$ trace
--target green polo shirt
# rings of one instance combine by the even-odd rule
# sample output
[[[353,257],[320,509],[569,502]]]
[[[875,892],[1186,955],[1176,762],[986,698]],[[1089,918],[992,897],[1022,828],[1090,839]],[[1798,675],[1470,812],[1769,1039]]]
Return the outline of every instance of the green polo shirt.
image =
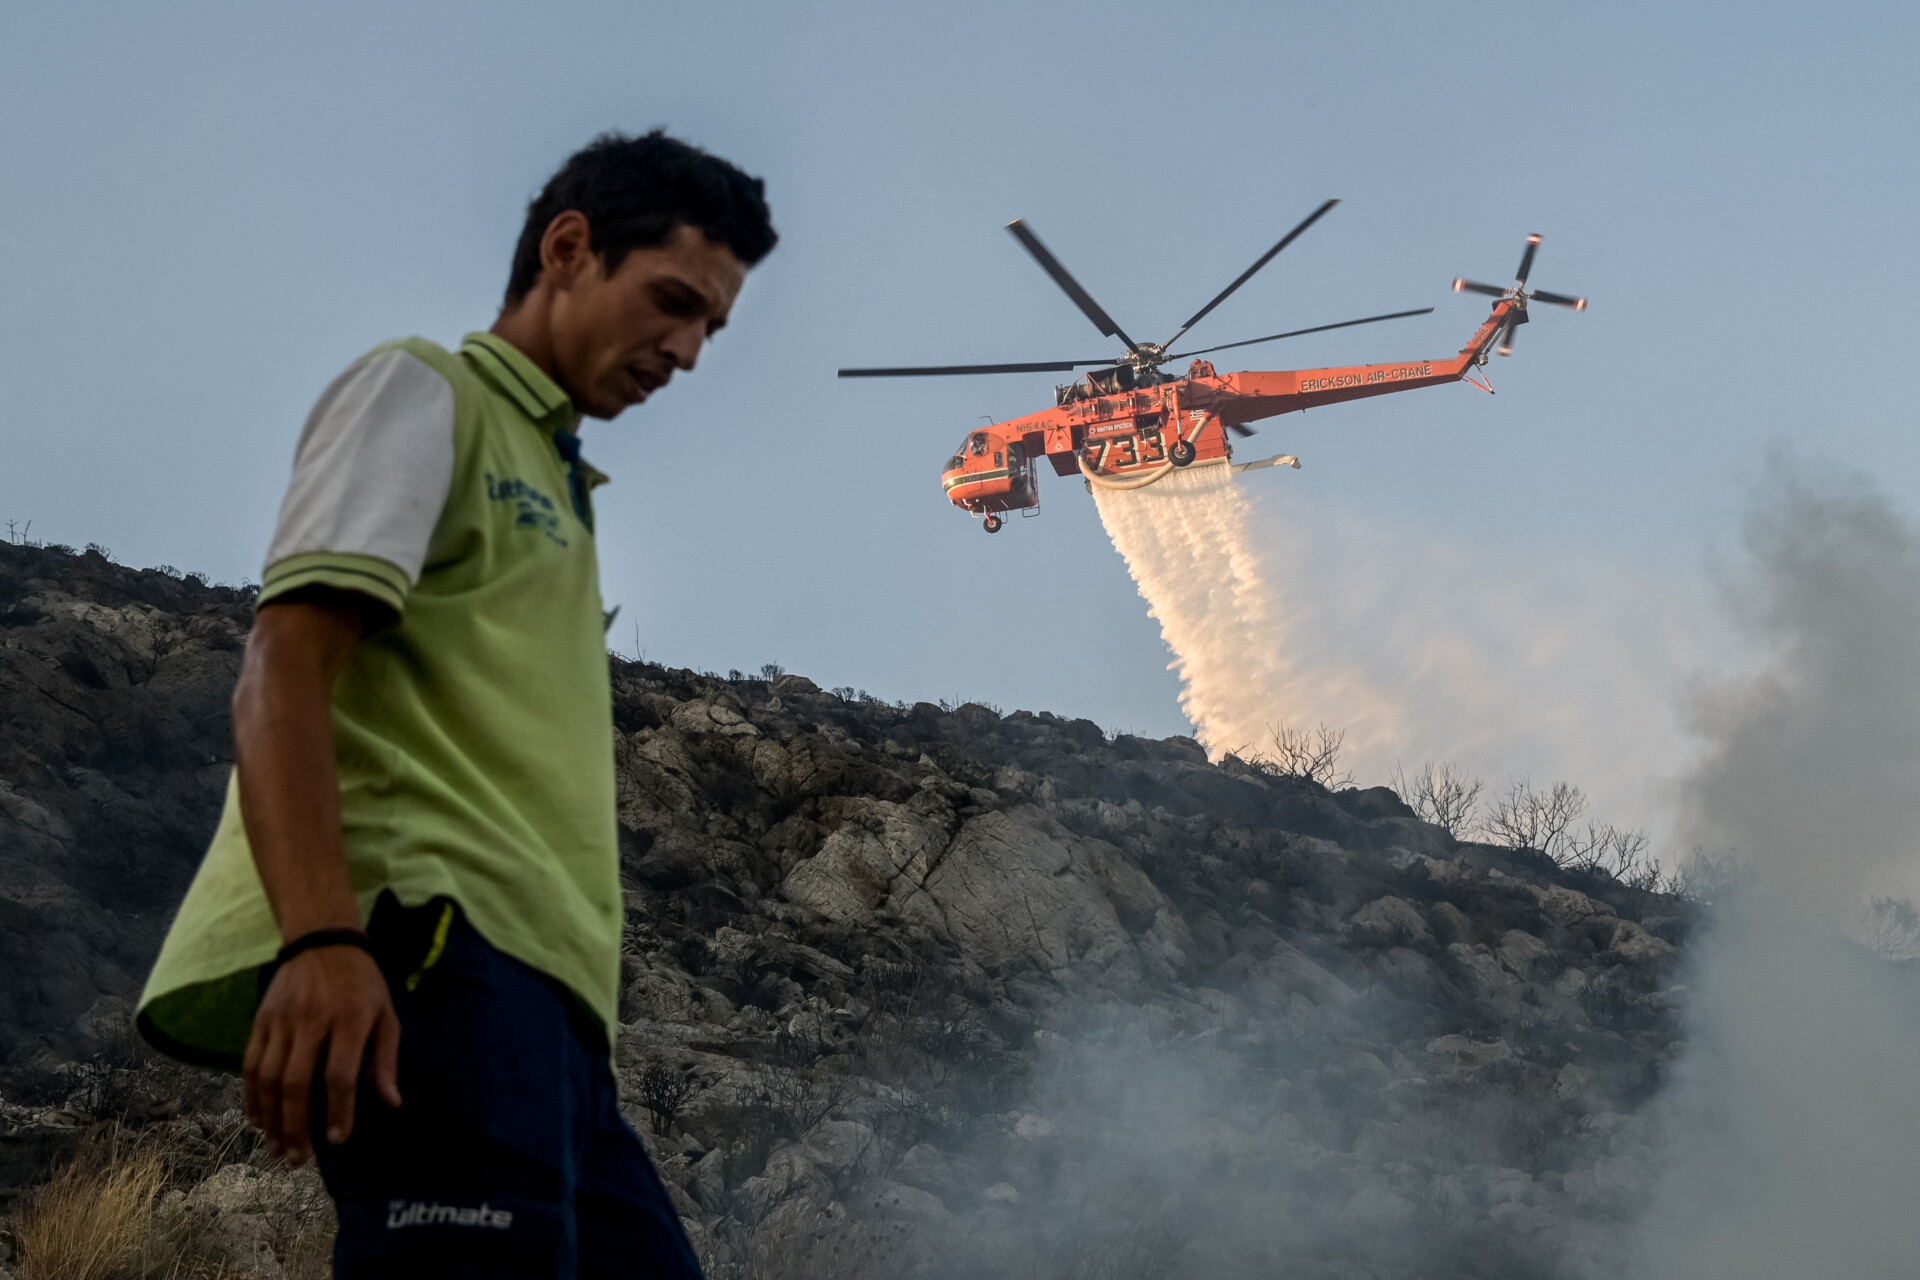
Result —
[[[389,620],[358,643],[332,697],[346,859],[364,920],[383,890],[410,907],[446,894],[493,945],[564,983],[610,1030],[616,1019],[622,904],[618,874],[611,708],[589,491],[601,478],[578,459],[570,399],[519,351],[491,334],[470,334],[456,354],[417,338],[378,348],[332,387],[307,427],[259,603],[315,584],[361,592],[387,606]],[[152,1044],[190,1062],[237,1069],[250,1033],[260,969],[282,945],[243,828],[236,782],[230,780],[224,812],[142,995],[137,1024]]]

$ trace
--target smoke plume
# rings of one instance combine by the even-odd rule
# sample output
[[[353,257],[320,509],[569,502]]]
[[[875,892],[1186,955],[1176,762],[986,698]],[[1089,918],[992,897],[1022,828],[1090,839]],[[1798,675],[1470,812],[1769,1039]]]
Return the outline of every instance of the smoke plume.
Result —
[[[1672,769],[1682,722],[1703,747],[1679,789],[1674,846],[1704,851],[1694,889],[1711,902],[1687,972],[1688,1041],[1652,1109],[1621,1130],[1619,1206],[1632,1230],[1560,1256],[1564,1275],[1668,1278],[1908,1277],[1920,1275],[1920,1229],[1911,1208],[1920,1155],[1920,960],[1890,961],[1920,951],[1910,899],[1920,887],[1920,532],[1867,477],[1782,456],[1773,459],[1749,500],[1739,559],[1722,583],[1729,617],[1756,659],[1745,675],[1698,686],[1680,699],[1681,717],[1648,713],[1668,691],[1665,672],[1702,657],[1674,639],[1696,618],[1636,648],[1589,624],[1613,610],[1615,635],[1652,632],[1659,602],[1625,595],[1540,627],[1509,626],[1511,653],[1489,657],[1484,638],[1408,592],[1379,544],[1354,548],[1364,575],[1329,567],[1317,526],[1260,518],[1227,468],[1196,469],[1137,492],[1096,493],[1102,516],[1174,654],[1186,711],[1210,753],[1261,749],[1275,725],[1343,728],[1353,764],[1466,743],[1489,773],[1580,759],[1581,740],[1643,778]],[[1861,946],[1863,904],[1876,897],[1906,934]],[[1288,1181],[1287,1161],[1234,1181],[1255,1202]],[[1173,1181],[1152,1189],[1170,1220],[1200,1221]],[[1506,583],[1480,581],[1472,592],[1475,613],[1497,612]],[[1392,581],[1366,600],[1341,599],[1337,580]],[[1657,1137],[1651,1184],[1636,1144],[1648,1121]],[[1112,1096],[1195,1096],[1193,1085]],[[1527,699],[1544,710],[1536,722],[1510,710]],[[1533,683],[1527,698],[1515,697],[1517,671]],[[1173,1075],[1206,1075],[1183,1061]]]
[[[1920,817],[1920,533],[1865,476],[1775,457],[1753,497],[1744,532],[1743,560],[1728,584],[1733,616],[1766,656],[1758,672],[1699,692],[1693,710],[1707,749],[1684,790],[1682,827],[1707,855],[1724,855],[1712,926],[1694,958],[1691,1043],[1665,1102],[1666,1174],[1641,1231],[1638,1275],[1658,1277],[1908,1277],[1920,1274],[1920,1225],[1912,1212],[1920,1166],[1920,974],[1872,954],[1844,936],[1866,894],[1912,891]]]

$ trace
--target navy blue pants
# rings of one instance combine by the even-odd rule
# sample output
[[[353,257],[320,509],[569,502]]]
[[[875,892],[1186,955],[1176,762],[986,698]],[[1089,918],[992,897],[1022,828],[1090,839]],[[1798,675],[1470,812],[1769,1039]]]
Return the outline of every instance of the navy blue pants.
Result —
[[[317,1099],[312,1127],[318,1163],[339,1215],[334,1274],[342,1280],[382,1278],[658,1277],[698,1280],[701,1273],[675,1210],[637,1136],[619,1113],[606,1042],[597,1022],[554,980],[495,949],[445,900],[405,910],[390,895],[379,902],[369,927],[402,1024],[398,1080],[404,1105],[390,1110],[369,1086],[360,1091],[353,1134],[337,1148],[324,1143],[323,1094]]]

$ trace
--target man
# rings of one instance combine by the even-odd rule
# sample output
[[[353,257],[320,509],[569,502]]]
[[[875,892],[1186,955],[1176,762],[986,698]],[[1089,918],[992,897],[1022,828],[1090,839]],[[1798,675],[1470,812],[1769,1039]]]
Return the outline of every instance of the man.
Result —
[[[567,162],[530,207],[498,322],[451,353],[419,338],[390,343],[357,362],[322,395],[300,439],[234,701],[236,767],[220,826],[161,952],[137,1015],[142,1034],[159,1049],[191,1062],[242,1071],[248,1117],[294,1163],[316,1156],[338,1211],[337,1276],[698,1276],[693,1251],[638,1139],[619,1115],[610,1067],[623,917],[617,864],[611,713],[590,491],[604,479],[579,456],[578,417],[613,418],[695,365],[704,342],[725,323],[746,272],[775,245],[760,180],[658,132],[602,136]]]

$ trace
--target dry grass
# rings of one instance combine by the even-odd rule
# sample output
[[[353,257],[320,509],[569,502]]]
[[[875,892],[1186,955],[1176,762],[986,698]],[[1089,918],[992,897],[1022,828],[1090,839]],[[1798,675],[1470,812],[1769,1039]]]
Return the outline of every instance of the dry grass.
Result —
[[[116,1130],[103,1141],[95,1140],[34,1194],[16,1219],[14,1230],[21,1259],[21,1280],[109,1280],[144,1273],[155,1234],[155,1202],[168,1182],[169,1166],[162,1152],[152,1146],[127,1145]]]
[[[232,1256],[215,1217],[185,1209],[179,1194],[206,1172],[174,1142],[152,1132],[142,1135],[107,1124],[87,1138],[74,1158],[32,1193],[15,1213],[18,1280],[244,1280],[253,1270]],[[261,1242],[271,1250],[288,1280],[320,1280],[331,1272],[332,1208],[317,1186],[306,1188],[283,1181],[251,1211]]]

